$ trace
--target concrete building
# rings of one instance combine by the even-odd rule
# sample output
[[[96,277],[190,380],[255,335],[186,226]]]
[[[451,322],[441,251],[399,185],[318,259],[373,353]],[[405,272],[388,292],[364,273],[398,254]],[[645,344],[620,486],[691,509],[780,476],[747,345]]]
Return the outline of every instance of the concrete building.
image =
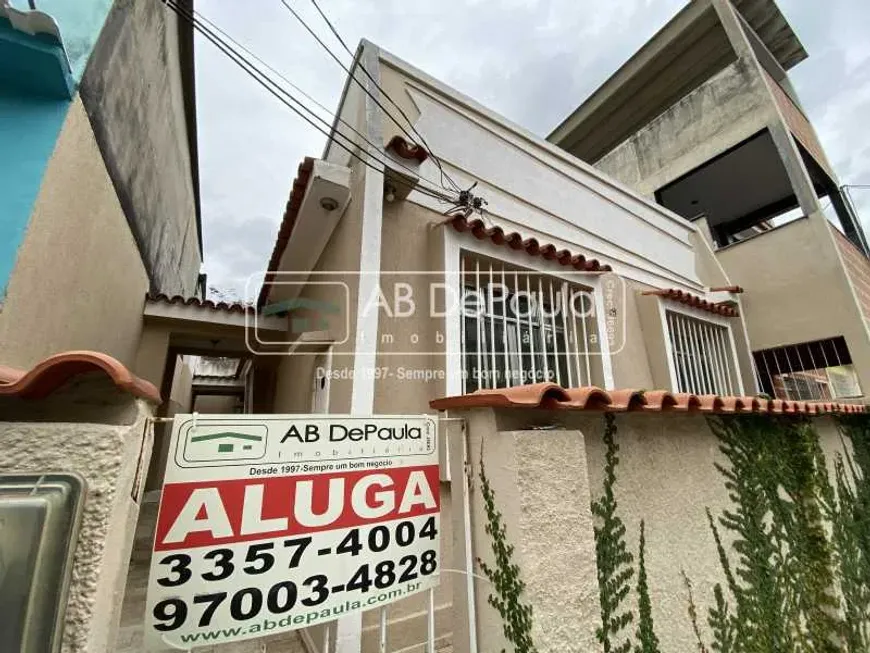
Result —
[[[142,306],[146,292],[195,294],[202,254],[201,244],[191,27],[157,4],[84,0],[76,3],[46,0],[32,11],[27,2],[0,2],[0,152],[0,214],[0,360],[5,365],[28,368],[47,356],[63,351],[90,349],[107,353],[127,365],[134,365],[142,328]]]
[[[760,386],[763,392],[781,399],[845,399],[865,396],[870,381],[870,342],[867,325],[870,295],[867,239],[849,197],[840,184],[789,79],[788,72],[808,55],[773,0],[693,0],[553,131],[548,140],[694,223],[713,249],[717,262],[733,282],[745,289],[742,308]]]

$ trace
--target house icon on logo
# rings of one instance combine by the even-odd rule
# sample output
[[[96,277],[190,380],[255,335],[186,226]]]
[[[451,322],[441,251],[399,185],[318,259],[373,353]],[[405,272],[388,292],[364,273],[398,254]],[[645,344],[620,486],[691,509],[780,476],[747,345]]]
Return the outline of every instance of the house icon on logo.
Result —
[[[335,315],[340,313],[340,307],[332,302],[315,300],[303,298],[297,298],[267,305],[263,309],[263,316],[289,317],[290,333],[302,333],[310,331],[329,331],[330,322],[327,315]]]
[[[259,424],[243,424],[215,423],[211,424],[201,424],[194,429],[192,425],[187,431],[183,448],[183,459],[188,462],[249,461],[260,459],[265,455],[267,426]]]
[[[190,438],[191,443],[213,441],[219,441],[217,448],[217,453],[230,453],[234,452],[237,445],[241,445],[241,450],[246,451],[253,450],[253,445],[249,442],[259,442],[263,439],[259,436],[230,432],[220,432],[211,434],[194,436]]]

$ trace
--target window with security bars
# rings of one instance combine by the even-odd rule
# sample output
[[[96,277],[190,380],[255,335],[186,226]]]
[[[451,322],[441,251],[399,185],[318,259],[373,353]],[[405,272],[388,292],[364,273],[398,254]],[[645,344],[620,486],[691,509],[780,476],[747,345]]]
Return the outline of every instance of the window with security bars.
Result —
[[[736,369],[727,326],[714,323],[678,312],[667,310],[665,314],[672,355],[672,361],[677,383],[677,391],[701,395],[705,394],[734,395],[736,386],[734,381]]]
[[[843,336],[756,351],[753,355],[760,387],[765,394],[778,399],[808,401],[826,401],[855,398],[863,396],[847,345]]]
[[[599,344],[592,291],[584,286],[540,273],[506,266],[502,262],[463,255],[461,262],[463,289],[461,325],[464,393],[484,388],[499,388],[550,381],[568,387],[592,385],[600,370]]]

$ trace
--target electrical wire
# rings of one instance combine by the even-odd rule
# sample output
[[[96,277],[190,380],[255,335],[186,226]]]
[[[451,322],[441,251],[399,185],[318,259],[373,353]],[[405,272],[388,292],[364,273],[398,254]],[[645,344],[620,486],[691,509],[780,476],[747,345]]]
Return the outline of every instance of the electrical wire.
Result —
[[[235,39],[219,26],[199,12],[191,9],[184,8],[182,9],[193,15],[194,19],[206,24],[208,28],[218,33],[225,39],[243,51],[297,92],[331,117],[330,121],[325,120],[286,91],[282,89],[291,99],[313,117],[321,122],[333,132],[335,120],[342,124],[376,150],[380,151],[380,146],[373,142],[349,123],[323,105],[244,45]],[[438,183],[420,175],[419,172],[398,161],[391,161],[394,165],[398,165],[412,175],[430,183],[434,187],[438,186]],[[171,0],[177,4],[177,0]]]
[[[286,0],[280,0],[283,5],[329,55],[349,76],[360,88],[365,94],[369,96],[381,110],[403,133],[409,139],[413,142],[417,139],[404,126],[356,76],[349,67],[344,64],[341,60],[332,50],[291,6]],[[440,161],[419,134],[417,135],[423,142],[433,161],[439,169],[442,176],[442,186],[445,190],[458,192],[460,188],[444,171]],[[366,75],[375,85],[383,95],[389,99],[400,111],[408,122],[409,126],[416,132],[410,121],[404,113],[372,77],[361,63],[360,67]],[[443,180],[445,175],[453,188],[448,188],[443,184]],[[349,51],[345,44],[345,49]]]
[[[361,68],[363,72],[383,96],[387,98],[405,120],[427,150],[438,167],[441,174],[442,187],[445,176],[455,191],[461,190],[454,180],[445,172],[439,159],[434,154],[423,136],[414,126],[412,121],[398,103],[396,103],[393,99],[370,74],[364,65]],[[354,59],[354,54],[321,8],[316,0],[311,0],[313,5],[330,30],[350,57]]]
[[[306,122],[328,138],[332,138],[333,134],[342,138],[352,145],[350,146],[335,138],[335,143],[350,155],[377,172],[383,172],[356,152],[357,146],[348,136],[317,115],[244,57],[221,40],[193,14],[173,0],[162,0],[166,6],[198,31],[225,55],[250,76],[267,91]],[[410,188],[441,201],[452,202],[456,200],[437,189],[431,189],[421,184],[416,184],[400,178],[392,178],[391,182]],[[281,94],[286,96],[320,121],[326,123],[332,133],[324,130],[284,98]],[[363,150],[369,158],[383,165],[387,165],[386,161],[376,156],[372,152]],[[434,182],[428,180],[434,187]]]
[[[358,146],[347,135],[337,129],[333,129],[333,124],[320,117],[241,55],[225,44],[175,0],[163,0],[166,5],[193,26],[227,56],[274,96],[310,125],[329,138],[334,134],[344,139],[352,145],[353,149],[339,140],[333,141],[340,147],[369,167],[379,172],[381,171],[362,158],[354,150]],[[397,177],[392,182],[414,189],[442,201],[450,202],[454,199],[446,196],[439,190],[434,188],[436,184],[430,180],[425,180],[434,186],[432,190]],[[278,95],[274,89],[283,94],[315,118],[326,125],[330,132],[324,131],[283,98]],[[386,166],[386,161],[369,152],[362,150],[370,158]],[[395,162],[416,176],[417,173],[401,163]],[[370,144],[378,150],[377,146],[360,134]]]

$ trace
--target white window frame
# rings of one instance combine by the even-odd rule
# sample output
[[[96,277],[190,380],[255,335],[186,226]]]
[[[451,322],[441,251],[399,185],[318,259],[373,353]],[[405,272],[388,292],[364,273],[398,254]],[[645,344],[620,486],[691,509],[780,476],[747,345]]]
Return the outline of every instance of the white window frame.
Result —
[[[455,297],[462,297],[461,261],[462,255],[483,256],[508,266],[526,270],[577,284],[576,274],[571,277],[560,263],[532,256],[521,250],[514,250],[486,241],[463,237],[454,230],[445,227],[444,268],[445,284],[452,288]],[[445,322],[445,346],[446,394],[450,396],[463,394],[462,376],[464,365],[461,320],[447,318]],[[613,371],[606,319],[601,279],[602,274],[590,274],[583,278],[582,284],[590,289],[595,303],[596,325],[599,337],[602,376],[605,390],[614,389]]]
[[[659,313],[663,332],[670,382],[670,388],[672,392],[679,392],[677,364],[671,340],[667,316],[668,311],[676,313],[720,327],[724,327],[726,330],[733,373],[732,385],[736,396],[744,396],[745,392],[737,352],[732,321],[737,318],[729,318],[659,297],[658,302]]]

